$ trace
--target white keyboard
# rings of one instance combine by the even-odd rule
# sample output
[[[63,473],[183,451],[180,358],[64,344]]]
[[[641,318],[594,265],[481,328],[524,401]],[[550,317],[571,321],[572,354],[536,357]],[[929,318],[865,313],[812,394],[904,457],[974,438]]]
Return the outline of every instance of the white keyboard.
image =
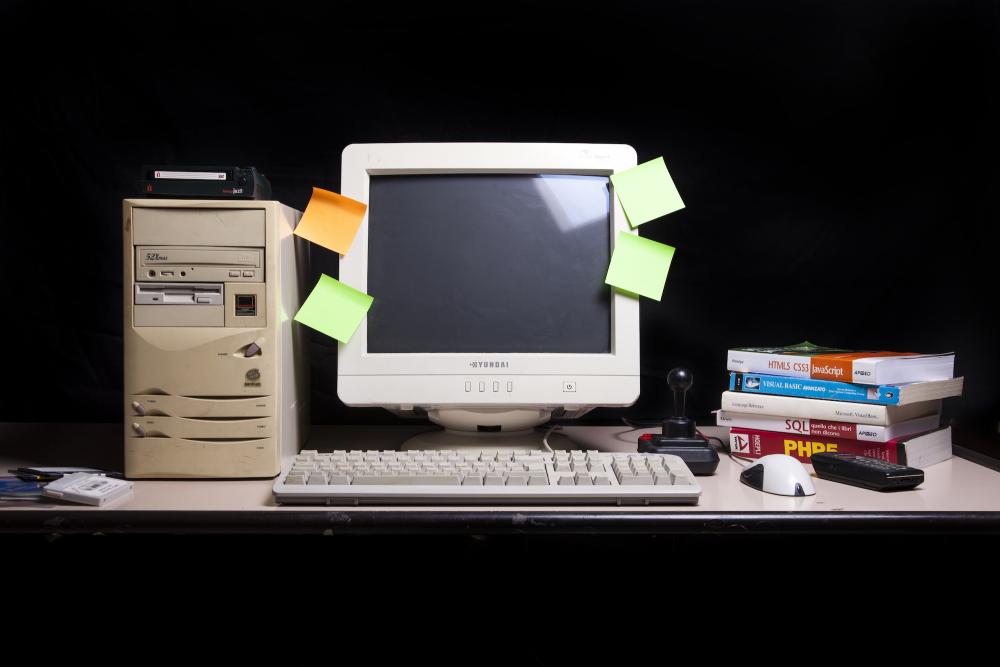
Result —
[[[341,450],[325,453],[304,449],[274,483],[273,492],[279,503],[345,505],[378,504],[696,504],[702,489],[682,459],[670,455],[587,451],[497,450],[357,451]]]

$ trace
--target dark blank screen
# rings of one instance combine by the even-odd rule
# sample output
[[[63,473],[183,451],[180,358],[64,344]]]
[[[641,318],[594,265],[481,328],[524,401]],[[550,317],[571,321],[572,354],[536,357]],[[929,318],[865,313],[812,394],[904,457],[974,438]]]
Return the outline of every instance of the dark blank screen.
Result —
[[[610,353],[610,289],[603,283],[609,262],[610,209],[608,177],[598,176],[508,174],[371,176],[369,204],[368,291],[375,299],[368,315],[368,353]]]

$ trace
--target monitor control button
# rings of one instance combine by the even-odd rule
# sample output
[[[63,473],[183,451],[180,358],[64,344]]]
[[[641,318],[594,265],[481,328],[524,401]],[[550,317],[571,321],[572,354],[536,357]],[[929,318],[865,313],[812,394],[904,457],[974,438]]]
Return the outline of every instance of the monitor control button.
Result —
[[[246,349],[244,353],[245,358],[247,358],[257,355],[261,353],[261,348],[256,342],[252,342]]]
[[[486,382],[484,381],[480,381],[479,384],[479,391],[481,392],[485,392],[486,388]]]
[[[240,276],[240,272],[231,270],[228,273],[229,277],[238,277]]]
[[[577,392],[577,383],[574,381],[563,381],[563,392]]]
[[[131,405],[136,414],[140,416],[145,416],[145,410],[143,405],[137,401],[133,401]]]
[[[472,382],[470,381],[465,381],[464,385],[465,389],[465,392],[471,392],[472,388]]]
[[[145,434],[143,427],[137,423],[132,423],[132,428],[135,433],[139,436],[144,436]]]
[[[494,381],[493,384],[493,392],[499,392],[500,388],[500,384],[499,381]]]
[[[506,391],[508,392],[512,392],[512,381],[508,381],[506,384]]]

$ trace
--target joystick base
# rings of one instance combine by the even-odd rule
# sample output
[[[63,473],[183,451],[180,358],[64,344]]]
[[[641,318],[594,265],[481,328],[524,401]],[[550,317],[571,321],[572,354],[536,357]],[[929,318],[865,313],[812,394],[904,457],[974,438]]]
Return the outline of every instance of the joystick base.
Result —
[[[706,439],[696,434],[692,437],[686,438],[674,438],[656,434],[643,434],[638,440],[638,451],[642,453],[652,453],[673,455],[682,458],[694,475],[698,476],[714,474],[719,464],[720,459],[717,452]]]

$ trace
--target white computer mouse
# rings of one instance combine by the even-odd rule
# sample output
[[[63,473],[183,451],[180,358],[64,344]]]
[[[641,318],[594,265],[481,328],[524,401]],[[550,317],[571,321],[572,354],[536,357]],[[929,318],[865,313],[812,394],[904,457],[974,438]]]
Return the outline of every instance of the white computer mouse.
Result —
[[[740,475],[740,481],[755,489],[769,493],[788,496],[806,496],[815,494],[815,489],[811,477],[802,464],[795,458],[788,455],[775,454],[764,456],[743,470]]]

